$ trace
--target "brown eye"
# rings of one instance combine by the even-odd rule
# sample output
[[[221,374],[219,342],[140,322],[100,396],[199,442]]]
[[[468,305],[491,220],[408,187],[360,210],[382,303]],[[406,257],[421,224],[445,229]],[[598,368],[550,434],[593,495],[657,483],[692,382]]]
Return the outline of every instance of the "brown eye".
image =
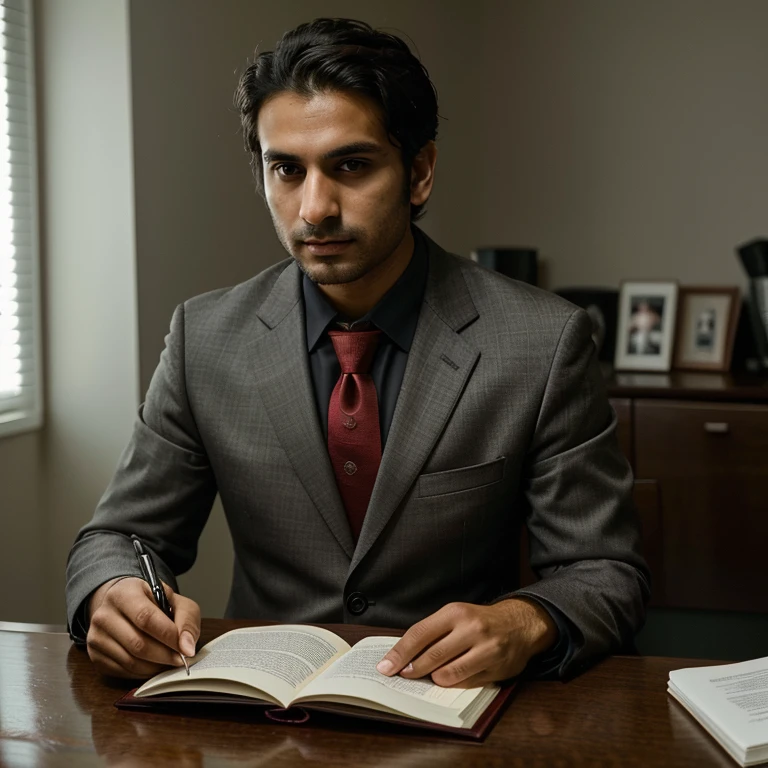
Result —
[[[274,167],[274,171],[281,177],[294,177],[300,174],[301,169],[296,166],[285,164],[280,164]]]
[[[344,162],[340,167],[344,170],[351,172],[356,172],[363,169],[367,165],[364,161],[356,159],[351,159]]]

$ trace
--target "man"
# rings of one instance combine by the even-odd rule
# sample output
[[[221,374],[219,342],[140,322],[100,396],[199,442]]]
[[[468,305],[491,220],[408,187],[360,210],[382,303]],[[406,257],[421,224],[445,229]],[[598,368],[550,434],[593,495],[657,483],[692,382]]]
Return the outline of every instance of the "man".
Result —
[[[649,585],[630,497],[632,477],[615,439],[615,419],[606,399],[585,312],[553,296],[495,274],[442,250],[413,225],[431,194],[436,160],[437,102],[428,74],[402,41],[355,21],[320,19],[287,33],[273,52],[261,53],[242,77],[235,97],[254,171],[288,258],[240,286],[194,298],[179,307],[128,447],[94,518],[78,535],[68,562],[68,614],[72,634],[106,674],[143,677],[180,662],[176,651],[192,656],[199,631],[199,607],[176,591],[175,575],[189,569],[216,492],[222,497],[236,553],[228,616],[296,622],[353,622],[409,628],[379,665],[381,673],[431,677],[441,685],[469,686],[520,674],[574,673],[594,657],[628,644],[642,621]],[[129,537],[135,532],[153,552],[175,613],[170,620],[156,607],[138,569]],[[518,588],[518,533],[524,521],[530,531],[531,563],[543,578],[525,589]]]

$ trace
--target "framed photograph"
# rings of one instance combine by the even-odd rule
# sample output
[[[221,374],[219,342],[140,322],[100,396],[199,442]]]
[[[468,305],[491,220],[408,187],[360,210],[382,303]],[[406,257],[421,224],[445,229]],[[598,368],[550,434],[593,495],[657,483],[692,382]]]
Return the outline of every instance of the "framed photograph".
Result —
[[[736,287],[696,287],[680,289],[677,335],[674,359],[674,368],[683,370],[729,371],[740,307],[740,290]]]
[[[642,282],[626,281],[621,284],[619,301],[618,320],[614,365],[617,370],[650,371],[669,371],[671,367],[677,308],[678,286],[676,282]]]

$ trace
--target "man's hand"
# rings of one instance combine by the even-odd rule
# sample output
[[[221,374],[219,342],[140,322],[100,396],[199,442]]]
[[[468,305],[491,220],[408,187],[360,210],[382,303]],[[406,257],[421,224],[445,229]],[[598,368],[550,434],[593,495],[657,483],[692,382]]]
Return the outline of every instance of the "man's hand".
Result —
[[[376,666],[379,671],[389,676],[399,673],[405,678],[419,678],[430,674],[435,683],[442,686],[469,688],[513,677],[523,671],[530,658],[551,648],[557,639],[557,628],[549,613],[537,603],[520,598],[510,598],[489,607],[467,603],[451,603],[411,627]]]
[[[168,666],[183,666],[178,651],[187,656],[194,656],[196,642],[200,632],[200,609],[196,602],[175,593],[163,582],[163,587],[173,609],[174,621],[167,617],[155,603],[148,585],[143,579],[135,577],[119,577],[104,584],[94,592],[89,602],[90,627],[86,638],[88,654],[98,669],[105,675],[132,678],[148,678]]]

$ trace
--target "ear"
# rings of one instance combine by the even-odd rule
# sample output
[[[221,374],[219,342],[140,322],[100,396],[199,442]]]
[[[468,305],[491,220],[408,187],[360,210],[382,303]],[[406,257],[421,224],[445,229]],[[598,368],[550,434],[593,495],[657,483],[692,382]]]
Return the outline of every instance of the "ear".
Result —
[[[428,199],[432,191],[437,154],[437,148],[434,141],[428,141],[413,160],[411,171],[410,192],[410,202],[414,205],[423,205]]]

